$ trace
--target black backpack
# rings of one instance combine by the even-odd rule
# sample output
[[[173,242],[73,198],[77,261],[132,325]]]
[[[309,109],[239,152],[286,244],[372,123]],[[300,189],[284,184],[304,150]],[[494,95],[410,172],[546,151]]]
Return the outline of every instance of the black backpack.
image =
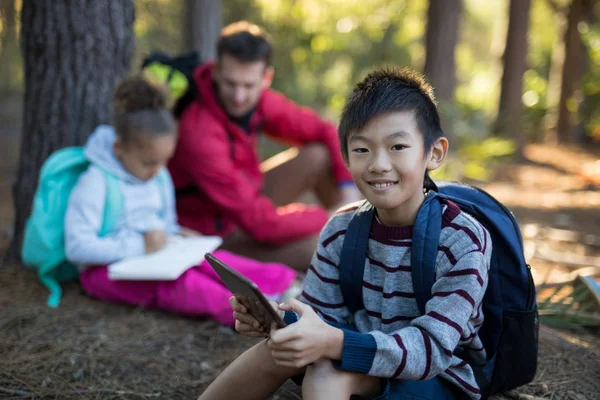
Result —
[[[435,264],[441,228],[441,199],[451,200],[464,211],[478,220],[490,233],[493,245],[488,286],[483,300],[484,324],[478,332],[488,355],[487,364],[477,365],[459,350],[454,353],[471,365],[484,399],[494,394],[504,392],[532,381],[536,373],[538,345],[538,315],[535,288],[530,269],[524,258],[522,234],[513,215],[503,204],[481,189],[459,183],[439,182],[437,191],[430,191],[418,213],[414,225],[411,249],[411,271],[415,295],[421,314],[425,314],[425,304],[431,297],[431,288],[434,282]],[[374,212],[372,205],[365,201],[355,212],[346,232],[341,255],[340,268],[340,284],[345,303],[352,313],[364,308],[362,297],[362,285],[367,248]]]
[[[172,111],[176,119],[180,119],[183,112],[190,103],[198,97],[198,91],[193,78],[193,71],[201,62],[197,52],[192,52],[173,57],[165,53],[158,51],[154,51],[143,60],[141,69],[144,74],[154,81],[159,81],[168,87],[174,102]]]

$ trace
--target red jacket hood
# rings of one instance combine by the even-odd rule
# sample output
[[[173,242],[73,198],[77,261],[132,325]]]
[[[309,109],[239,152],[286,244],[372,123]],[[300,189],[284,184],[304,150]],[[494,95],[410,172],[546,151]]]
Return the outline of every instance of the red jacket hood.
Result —
[[[213,83],[212,72],[215,65],[215,61],[210,61],[200,65],[194,70],[193,77],[199,92],[199,97],[209,110],[213,116],[224,123],[228,120],[227,114],[220,105],[213,87]]]

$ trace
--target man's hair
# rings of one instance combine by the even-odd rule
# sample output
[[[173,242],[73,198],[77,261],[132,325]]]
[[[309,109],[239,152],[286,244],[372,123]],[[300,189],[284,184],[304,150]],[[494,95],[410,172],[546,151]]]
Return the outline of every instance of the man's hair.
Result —
[[[217,43],[217,56],[220,60],[224,54],[228,54],[236,58],[241,61],[248,62],[264,61],[266,65],[270,65],[272,52],[271,40],[269,36],[263,29],[256,25],[245,21],[240,21],[231,24],[223,28]]]
[[[436,140],[444,135],[440,125],[440,120],[432,88],[421,75],[408,69],[387,68],[370,73],[356,86],[353,92],[349,97],[343,109],[338,130],[343,158],[348,160],[348,140],[351,133],[362,128],[373,118],[379,115],[390,112],[413,111],[419,129],[422,133],[425,151],[428,151]]]

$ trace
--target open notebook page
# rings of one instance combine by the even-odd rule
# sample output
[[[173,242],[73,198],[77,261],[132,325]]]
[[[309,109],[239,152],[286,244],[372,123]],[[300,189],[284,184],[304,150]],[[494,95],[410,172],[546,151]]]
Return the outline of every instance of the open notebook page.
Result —
[[[204,260],[204,256],[207,252],[211,252],[221,245],[223,238],[216,236],[200,236],[196,237],[180,237],[170,238],[168,244],[162,249],[154,253],[129,258],[113,263],[108,266],[109,278],[113,280],[175,280],[187,270],[192,267],[199,264]]]

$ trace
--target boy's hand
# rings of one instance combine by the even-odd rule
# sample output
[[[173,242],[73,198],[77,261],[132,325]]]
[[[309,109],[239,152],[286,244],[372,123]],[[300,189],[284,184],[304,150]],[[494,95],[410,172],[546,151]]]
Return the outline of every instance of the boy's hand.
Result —
[[[145,250],[146,254],[152,253],[157,251],[161,249],[167,244],[168,237],[165,231],[159,230],[149,230],[144,233]]]
[[[263,337],[267,336],[268,331],[266,327],[261,326],[260,322],[254,318],[250,313],[249,315],[247,308],[233,295],[229,300],[230,304],[234,311],[233,315],[236,320],[235,323],[235,328],[237,332],[243,335],[251,337]],[[281,315],[283,319],[284,312],[279,310],[277,303],[270,301],[271,306]]]
[[[284,328],[272,332],[267,344],[277,365],[296,368],[301,368],[322,358],[335,359],[341,359],[344,335],[342,330],[333,327],[323,322],[311,307],[295,299],[290,300],[279,306],[279,310],[294,310],[300,315],[300,319],[295,323]]]

